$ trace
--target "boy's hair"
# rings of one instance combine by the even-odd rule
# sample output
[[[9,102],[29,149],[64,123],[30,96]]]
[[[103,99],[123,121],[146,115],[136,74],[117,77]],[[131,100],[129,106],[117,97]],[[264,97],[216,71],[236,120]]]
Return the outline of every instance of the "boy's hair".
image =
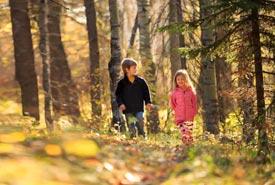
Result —
[[[176,80],[178,76],[182,75],[187,83],[190,88],[191,86],[192,91],[195,93],[196,93],[195,89],[191,80],[189,76],[187,71],[184,69],[180,69],[182,70],[178,70],[175,75],[174,78],[174,88],[178,87]]]
[[[137,66],[137,63],[134,59],[130,58],[127,58],[123,59],[121,63],[122,69],[124,73],[125,75],[126,73],[126,67],[128,69],[132,66]]]

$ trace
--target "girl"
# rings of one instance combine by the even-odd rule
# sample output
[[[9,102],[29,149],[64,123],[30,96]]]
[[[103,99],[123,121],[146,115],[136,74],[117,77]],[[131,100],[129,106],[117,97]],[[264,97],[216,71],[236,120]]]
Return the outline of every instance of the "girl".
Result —
[[[182,142],[187,145],[192,143],[193,141],[192,134],[191,134],[194,118],[197,113],[197,102],[196,93],[192,83],[188,74],[186,70],[178,70],[175,75],[174,80],[174,85],[175,89],[174,89],[170,98],[170,105],[172,109],[173,109],[175,114],[174,115],[175,121],[177,126],[179,126],[181,131],[182,137]]]

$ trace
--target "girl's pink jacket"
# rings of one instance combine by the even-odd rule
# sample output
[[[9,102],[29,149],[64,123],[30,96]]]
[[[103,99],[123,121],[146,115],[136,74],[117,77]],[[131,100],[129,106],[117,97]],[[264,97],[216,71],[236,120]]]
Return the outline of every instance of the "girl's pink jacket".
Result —
[[[176,88],[172,93],[170,100],[170,105],[172,109],[173,109],[175,114],[174,115],[175,121],[177,125],[182,122],[187,121],[194,121],[194,118],[197,113],[197,100],[196,95],[192,90],[191,88],[188,88],[184,90],[181,88]]]

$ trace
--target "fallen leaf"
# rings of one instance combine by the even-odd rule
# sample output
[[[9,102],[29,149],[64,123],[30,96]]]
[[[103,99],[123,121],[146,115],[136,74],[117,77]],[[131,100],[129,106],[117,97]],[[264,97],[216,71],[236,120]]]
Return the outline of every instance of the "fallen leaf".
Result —
[[[94,141],[90,140],[78,139],[79,140],[69,141],[65,141],[63,144],[64,150],[65,150],[67,154],[73,155],[81,157],[92,157],[96,156],[99,150],[98,146],[97,145]]]
[[[48,155],[53,156],[58,156],[62,154],[62,151],[60,146],[52,144],[48,144],[47,146],[46,144],[45,150]]]
[[[0,137],[0,142],[9,143],[15,143],[24,141],[26,139],[26,135],[24,133],[20,132],[14,132],[10,134],[1,134]]]

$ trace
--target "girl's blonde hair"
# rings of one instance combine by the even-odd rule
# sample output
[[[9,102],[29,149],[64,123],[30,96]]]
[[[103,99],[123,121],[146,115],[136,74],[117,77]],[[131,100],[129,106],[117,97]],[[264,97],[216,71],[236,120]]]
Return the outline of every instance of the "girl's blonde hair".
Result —
[[[174,79],[174,88],[177,88],[178,86],[176,80],[178,76],[182,75],[187,83],[189,88],[190,86],[192,90],[195,94],[196,93],[195,89],[191,80],[188,73],[185,69],[180,69],[182,70],[178,70],[175,74]]]

